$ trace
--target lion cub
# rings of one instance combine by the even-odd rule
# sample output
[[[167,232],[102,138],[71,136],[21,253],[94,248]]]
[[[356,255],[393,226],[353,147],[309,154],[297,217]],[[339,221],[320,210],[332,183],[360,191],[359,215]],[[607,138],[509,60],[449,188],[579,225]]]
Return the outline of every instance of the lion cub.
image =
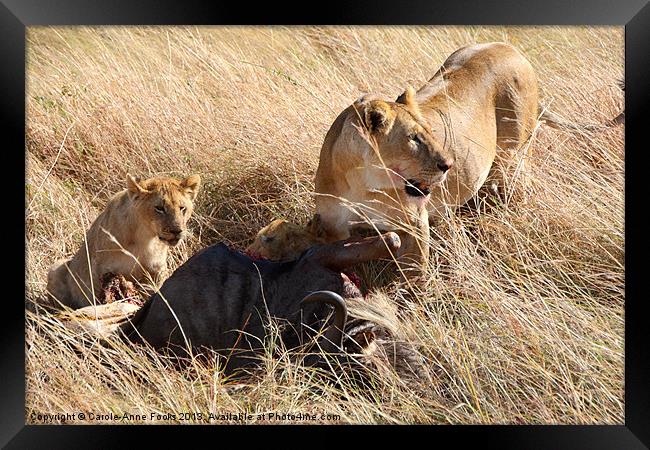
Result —
[[[182,180],[166,177],[156,177],[140,181],[127,174],[126,184],[127,188],[113,196],[104,210],[92,224],[80,249],[71,259],[59,261],[52,266],[48,274],[47,291],[55,302],[75,309],[93,304],[95,299],[101,299],[101,280],[106,273],[124,276],[135,284],[151,282],[160,283],[167,269],[167,259],[168,249],[178,244],[186,232],[188,220],[193,212],[195,199],[200,185],[200,175],[192,175]]]
[[[296,259],[306,250],[315,245],[325,243],[325,239],[319,214],[314,216],[305,226],[300,226],[283,219],[276,219],[258,232],[254,241],[246,248],[245,252],[250,256],[254,258],[261,258],[275,261]]]

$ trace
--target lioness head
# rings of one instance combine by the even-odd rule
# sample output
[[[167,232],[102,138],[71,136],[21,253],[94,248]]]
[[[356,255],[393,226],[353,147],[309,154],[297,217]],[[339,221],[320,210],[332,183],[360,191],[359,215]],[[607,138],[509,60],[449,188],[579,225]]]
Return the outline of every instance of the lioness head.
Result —
[[[314,245],[325,243],[324,233],[322,227],[319,215],[315,215],[313,219],[309,221],[306,226],[300,226],[283,219],[276,219],[258,232],[254,241],[246,248],[246,252],[253,257],[259,257],[271,260],[289,260],[298,258],[303,252]]]
[[[431,186],[441,184],[445,178],[454,161],[451,153],[432,136],[431,129],[421,115],[415,99],[415,91],[410,87],[394,102],[363,98],[354,104],[365,129],[367,141],[378,151],[368,155],[367,162],[377,170],[372,170],[367,184],[372,188],[378,189],[403,186],[405,193],[412,198],[425,198],[429,195]],[[381,171],[388,174],[382,176]]]
[[[187,222],[193,211],[194,206],[193,202],[196,197],[200,183],[200,175],[193,175],[181,180],[165,177],[156,177],[144,180],[138,180],[127,174],[127,192],[137,213],[141,227],[147,227],[151,233],[170,246],[174,246],[181,240],[187,229]]]

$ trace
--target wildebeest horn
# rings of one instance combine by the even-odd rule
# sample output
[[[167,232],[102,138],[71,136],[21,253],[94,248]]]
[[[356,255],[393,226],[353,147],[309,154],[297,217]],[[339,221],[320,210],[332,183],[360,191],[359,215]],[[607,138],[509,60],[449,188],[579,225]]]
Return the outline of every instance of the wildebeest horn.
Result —
[[[382,235],[370,237],[359,240],[346,240],[324,245],[317,249],[312,256],[324,266],[332,270],[339,271],[351,266],[361,263],[382,258],[388,258],[400,247],[401,243],[399,236],[393,232],[388,232]]]
[[[343,336],[343,331],[347,318],[347,307],[344,299],[339,295],[331,291],[317,291],[308,295],[301,301],[300,305],[301,309],[307,304],[321,302],[331,305],[334,309],[334,319],[333,324],[329,327],[324,336],[326,342],[321,347],[326,353],[339,352],[342,346]]]

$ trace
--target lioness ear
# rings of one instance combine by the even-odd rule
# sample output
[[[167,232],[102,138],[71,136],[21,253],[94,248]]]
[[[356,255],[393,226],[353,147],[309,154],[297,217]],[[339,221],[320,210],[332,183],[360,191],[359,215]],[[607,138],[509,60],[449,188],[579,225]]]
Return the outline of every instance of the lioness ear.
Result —
[[[410,108],[414,108],[417,109],[418,107],[417,103],[415,99],[415,90],[410,86],[397,98],[396,102],[403,104]]]
[[[181,182],[181,186],[185,189],[188,196],[193,200],[196,198],[200,184],[201,180],[200,176],[197,173],[188,177]]]
[[[126,178],[126,183],[128,191],[129,197],[133,198],[140,194],[144,194],[148,192],[145,188],[142,187],[139,182],[139,178],[135,178],[131,176],[128,172]]]
[[[380,133],[385,134],[389,133],[394,123],[395,117],[395,113],[387,103],[382,101],[373,101],[365,108],[364,117],[365,124],[370,132],[373,133],[377,132]]]

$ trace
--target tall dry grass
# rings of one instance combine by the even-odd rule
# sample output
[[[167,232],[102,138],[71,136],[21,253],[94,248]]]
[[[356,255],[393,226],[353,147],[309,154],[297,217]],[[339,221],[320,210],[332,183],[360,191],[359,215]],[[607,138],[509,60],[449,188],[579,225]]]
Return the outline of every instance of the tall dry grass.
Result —
[[[278,216],[302,222],[313,213],[313,180],[323,136],[338,113],[364,92],[380,92],[396,98],[408,84],[419,87],[454,49],[469,43],[502,40],[516,45],[530,60],[538,73],[543,102],[560,115],[575,122],[603,123],[622,109],[622,94],[614,83],[623,76],[623,30],[614,28],[392,27],[190,27],[186,28],[126,27],[96,28],[28,28],[27,83],[27,301],[44,291],[47,269],[55,260],[77,251],[85,231],[113,192],[123,188],[126,172],[139,175],[200,173],[204,181],[192,222],[193,236],[170,256],[174,268],[200,248],[222,239],[243,247],[259,228]],[[374,391],[360,392],[351,385],[322,386],[309,370],[269,357],[258,375],[236,383],[223,378],[214,364],[196,362],[191,370],[179,371],[142,349],[119,344],[109,349],[90,339],[83,342],[51,316],[29,314],[26,327],[27,421],[34,422],[34,413],[81,412],[99,414],[145,413],[148,422],[161,423],[149,414],[175,413],[177,423],[181,412],[256,414],[251,422],[269,422],[256,413],[317,413],[317,423],[623,423],[624,239],[624,130],[612,129],[593,135],[562,132],[541,126],[534,137],[530,199],[526,202],[452,213],[435,229],[428,280],[417,299],[407,298],[378,271],[365,272],[370,283],[384,286],[369,297],[399,336],[417,343],[433,375],[424,392],[416,390],[389,372],[378,375]],[[409,313],[397,314],[397,303]]]

